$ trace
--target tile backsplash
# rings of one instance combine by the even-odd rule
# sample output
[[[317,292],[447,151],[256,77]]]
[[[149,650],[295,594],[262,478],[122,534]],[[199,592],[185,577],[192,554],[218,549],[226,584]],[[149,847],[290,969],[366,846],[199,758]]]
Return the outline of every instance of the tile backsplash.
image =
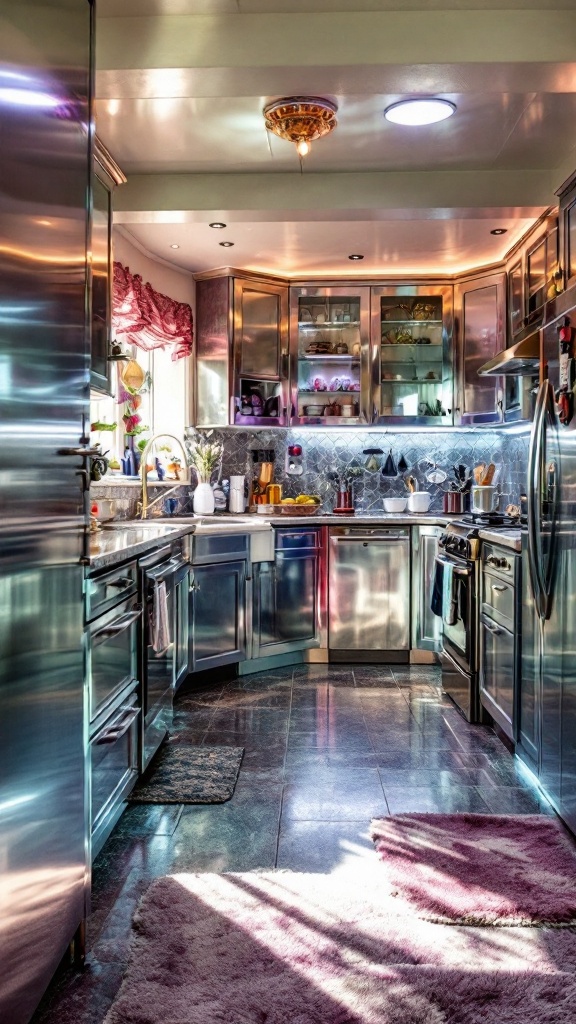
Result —
[[[477,429],[445,429],[434,431],[383,431],[273,429],[266,430],[215,429],[210,433],[211,440],[222,442],[224,451],[222,477],[251,473],[251,450],[269,448],[275,451],[275,480],[283,484],[283,496],[288,497],[303,492],[320,495],[324,511],[334,506],[335,487],[326,477],[332,469],[340,473],[352,466],[362,467],[363,472],[353,483],[356,510],[370,512],[381,510],[383,497],[403,495],[407,492],[402,476],[384,477],[380,469],[374,473],[364,468],[368,457],[363,453],[366,448],[381,448],[384,454],[377,457],[382,468],[390,449],[396,464],[403,455],[408,467],[403,475],[411,474],[417,479],[419,488],[433,493],[431,510],[442,510],[442,493],[453,476],[452,465],[462,463],[471,468],[481,462],[494,462],[497,468],[495,480],[500,496],[500,509],[511,502],[518,503],[520,493],[525,490],[529,433],[528,426],[524,432],[514,432]],[[286,449],[291,444],[301,444],[304,455],[304,474],[298,477],[285,475]],[[448,481],[443,484],[429,483],[424,477],[434,462],[448,473]],[[209,431],[200,431],[205,437]]]
[[[332,469],[341,474],[351,467],[360,467],[363,473],[354,480],[354,501],[357,511],[374,512],[381,511],[383,497],[406,495],[403,475],[411,474],[417,479],[419,489],[432,493],[431,511],[442,511],[442,494],[453,477],[452,465],[461,463],[471,468],[481,462],[494,462],[497,468],[495,482],[500,497],[499,506],[502,510],[511,502],[517,504],[526,484],[529,426],[523,432],[513,432],[470,428],[412,431],[323,430],[273,429],[267,430],[217,429],[197,432],[223,444],[222,479],[241,473],[248,478],[252,472],[251,452],[255,449],[273,449],[275,453],[275,481],[282,484],[284,497],[293,497],[302,492],[321,496],[323,511],[330,511],[335,503],[335,487],[326,476]],[[117,478],[111,483],[105,477],[100,483],[91,485],[92,497],[117,497],[119,518],[135,514],[135,486]],[[301,444],[304,455],[302,476],[288,476],[285,471],[287,447],[291,444]],[[381,470],[391,449],[396,466],[403,455],[409,469],[395,477],[383,476]],[[364,468],[368,457],[363,453],[366,448],[380,448],[384,454],[377,457],[380,464],[378,471],[372,472]],[[430,483],[424,476],[435,464],[449,475],[445,483]],[[191,511],[190,489],[183,484],[179,511]],[[150,497],[156,497],[162,491],[150,483]],[[162,502],[157,503],[154,514],[161,514]]]

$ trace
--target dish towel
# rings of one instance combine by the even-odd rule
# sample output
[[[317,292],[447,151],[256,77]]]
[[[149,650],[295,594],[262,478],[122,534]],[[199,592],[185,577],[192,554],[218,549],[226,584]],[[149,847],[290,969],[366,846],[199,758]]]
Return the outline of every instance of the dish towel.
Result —
[[[151,618],[151,631],[152,647],[155,653],[159,655],[165,652],[171,644],[170,628],[169,621],[167,592],[166,583],[163,581],[155,583],[153,603]]]
[[[443,586],[444,564],[440,559],[436,558],[433,581],[430,606],[433,613],[437,616],[442,617],[443,609]]]
[[[457,619],[457,613],[458,607],[454,589],[456,581],[454,576],[452,563],[446,561],[443,566],[442,597],[442,618],[446,625],[454,625]]]

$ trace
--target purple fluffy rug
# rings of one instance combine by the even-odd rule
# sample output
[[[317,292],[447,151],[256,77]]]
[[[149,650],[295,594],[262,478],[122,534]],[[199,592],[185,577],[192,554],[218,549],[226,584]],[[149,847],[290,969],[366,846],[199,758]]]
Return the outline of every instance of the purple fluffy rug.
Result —
[[[427,920],[448,924],[524,926],[545,925],[560,927],[576,924],[576,854],[574,846],[556,819],[544,816],[500,816],[477,814],[406,814],[372,821],[372,836],[383,865],[383,883],[405,911],[410,907]]]
[[[446,927],[421,920],[394,916],[390,897],[378,888],[376,870],[357,870],[321,875],[276,872],[236,874],[185,874],[159,879],[150,886],[136,915],[131,962],[105,1024],[527,1024],[565,1024],[576,1019],[576,935],[569,930]]]

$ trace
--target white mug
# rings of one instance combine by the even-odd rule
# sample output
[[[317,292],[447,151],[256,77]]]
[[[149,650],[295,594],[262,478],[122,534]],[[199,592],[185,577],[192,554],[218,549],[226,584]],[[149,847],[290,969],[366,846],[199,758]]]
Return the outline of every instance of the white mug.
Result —
[[[407,505],[409,512],[424,513],[428,511],[431,501],[431,495],[429,492],[421,491],[411,492],[408,496]]]

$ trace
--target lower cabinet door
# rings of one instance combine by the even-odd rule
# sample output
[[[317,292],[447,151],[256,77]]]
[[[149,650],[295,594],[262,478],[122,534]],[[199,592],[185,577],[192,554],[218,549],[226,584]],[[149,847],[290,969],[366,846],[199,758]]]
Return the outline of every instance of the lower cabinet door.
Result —
[[[482,615],[481,628],[481,677],[480,681],[481,703],[510,739],[516,740],[516,646],[514,634]]]
[[[261,563],[256,570],[255,591],[256,601],[255,656],[263,657],[319,646],[318,596],[318,571],[319,561],[317,551],[295,557],[277,551],[275,563]]]
[[[189,602],[190,624],[189,636],[190,640],[189,662],[192,673],[226,664],[246,660],[246,564],[243,560],[192,567],[190,574]]]

